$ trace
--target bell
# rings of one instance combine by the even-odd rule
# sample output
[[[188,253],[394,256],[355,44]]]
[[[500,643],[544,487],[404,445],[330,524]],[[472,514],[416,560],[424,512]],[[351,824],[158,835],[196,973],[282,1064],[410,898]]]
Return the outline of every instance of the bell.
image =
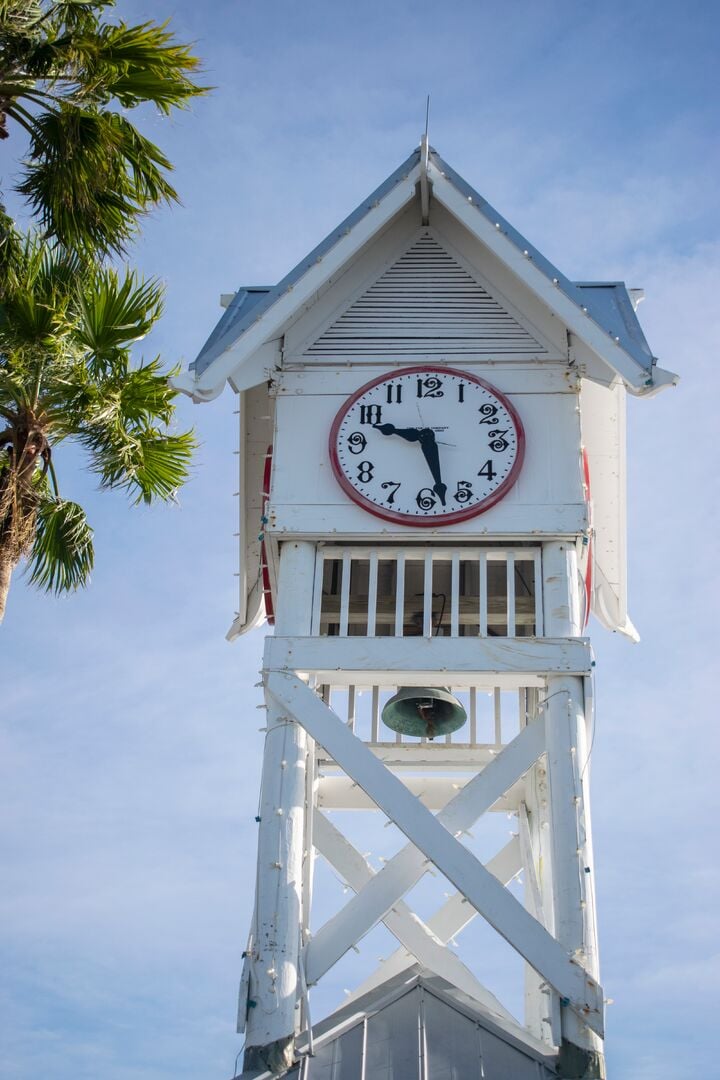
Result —
[[[400,687],[397,692],[384,706],[382,712],[382,720],[389,728],[402,734],[433,740],[437,735],[446,735],[458,730],[465,722],[467,718],[466,711],[458,699],[451,694],[447,688]]]

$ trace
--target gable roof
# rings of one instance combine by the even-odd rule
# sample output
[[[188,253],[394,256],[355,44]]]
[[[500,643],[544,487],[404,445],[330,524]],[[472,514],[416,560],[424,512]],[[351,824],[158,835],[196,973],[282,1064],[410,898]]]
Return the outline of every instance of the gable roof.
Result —
[[[426,161],[418,148],[330,234],[273,288],[246,287],[238,291],[190,368],[190,375],[177,377],[175,385],[198,400],[206,400],[220,392],[226,380],[232,378],[235,385],[250,385],[263,379],[256,369],[241,371],[265,343],[278,336],[293,314],[370,240],[417,195],[416,188],[429,181],[434,199],[441,203],[479,239],[597,355],[621,377],[631,392],[645,395],[677,381],[676,375],[658,368],[638,322],[624,282],[572,283],[431,148]]]
[[[429,969],[414,964],[348,1005],[342,1006],[325,1019],[313,1025],[313,1057],[307,1057],[309,1049],[307,1035],[298,1038],[298,1054],[306,1063],[302,1080],[322,1080],[334,1062],[351,1062],[347,1075],[355,1080],[370,1080],[373,1076],[386,1074],[416,1080],[424,1073],[419,1054],[420,1044],[429,1055],[431,1069],[452,1075],[479,1076],[480,1067],[486,1080],[503,1080],[510,1075],[519,1080],[552,1080],[556,1075],[557,1056],[517,1024],[506,1023],[489,1014],[475,1001]],[[361,1064],[362,1026],[367,1025],[367,1045],[372,1048],[373,1058]],[[300,1077],[300,1064],[295,1064],[284,1074],[289,1078]],[[256,1073],[256,1080],[270,1080],[272,1073]]]

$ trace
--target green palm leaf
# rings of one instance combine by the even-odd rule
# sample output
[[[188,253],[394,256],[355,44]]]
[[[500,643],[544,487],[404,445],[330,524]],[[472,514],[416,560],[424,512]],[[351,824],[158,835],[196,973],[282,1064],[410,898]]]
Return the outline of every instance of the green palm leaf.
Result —
[[[104,10],[114,5],[112,0],[96,0],[92,2],[0,0],[0,139],[9,137],[14,123],[30,137],[30,149],[17,190],[25,196],[48,236],[86,255],[123,252],[136,231],[139,219],[159,203],[178,199],[167,177],[172,165],[156,145],[142,135],[124,113],[146,103],[167,114],[208,90],[192,81],[199,65],[188,47],[176,41],[166,24],[111,24],[103,21]]]
[[[117,271],[103,270],[93,275],[79,292],[78,301],[79,320],[76,329],[77,341],[100,361],[113,358],[117,351],[142,338],[148,333],[162,312],[163,292],[161,284],[154,280],[144,281],[134,273],[127,273],[121,278]]]
[[[93,531],[88,523],[83,509],[76,503],[59,499],[46,499],[39,505],[37,516],[37,529],[29,561],[30,581],[49,592],[57,593],[74,590],[87,584],[94,564]]]

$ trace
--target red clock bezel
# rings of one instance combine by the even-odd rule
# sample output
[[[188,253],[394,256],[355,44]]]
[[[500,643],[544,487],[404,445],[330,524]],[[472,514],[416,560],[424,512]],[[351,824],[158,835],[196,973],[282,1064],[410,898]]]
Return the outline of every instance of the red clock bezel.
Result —
[[[334,475],[344,492],[361,508],[384,520],[411,527],[430,528],[454,524],[470,519],[488,510],[502,499],[514,484],[522,466],[525,452],[525,434],[522,422],[515,408],[505,395],[489,383],[472,373],[448,366],[420,365],[386,373],[364,384],[345,402],[334,418],[329,437],[329,455]],[[509,413],[516,427],[518,445],[516,459],[508,475],[494,492],[478,505],[431,518],[402,514],[379,507],[357,491],[347,478],[340,465],[336,444],[338,432],[343,419],[358,399],[374,387],[397,377],[428,372],[458,376],[478,384],[494,395]]]

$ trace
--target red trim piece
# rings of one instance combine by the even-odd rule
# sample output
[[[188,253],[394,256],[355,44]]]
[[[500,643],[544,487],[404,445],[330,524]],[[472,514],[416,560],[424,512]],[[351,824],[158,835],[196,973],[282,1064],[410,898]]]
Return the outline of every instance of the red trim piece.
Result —
[[[430,528],[454,524],[470,519],[488,510],[503,498],[516,481],[523,463],[525,451],[525,432],[518,413],[507,397],[489,383],[473,374],[459,369],[443,366],[423,365],[391,371],[363,385],[345,402],[334,419],[329,436],[329,455],[335,477],[346,494],[363,509],[384,520],[405,526]],[[381,508],[360,494],[347,479],[340,466],[336,445],[339,428],[346,414],[359,398],[374,387],[391,379],[412,374],[429,373],[454,375],[471,381],[490,391],[506,408],[516,426],[518,442],[517,457],[510,472],[498,488],[479,505],[430,518],[402,514]]]
[[[274,606],[267,560],[267,551],[264,536],[265,524],[262,523],[263,538],[261,542],[261,567],[263,594],[267,621],[269,625],[274,626],[275,622]],[[270,492],[273,448],[271,444],[266,451],[262,484],[262,517],[265,518]]]
[[[583,629],[587,626],[590,614],[592,600],[593,578],[593,536],[591,528],[588,540],[588,558],[584,582],[585,588],[585,613]],[[589,508],[591,501],[590,472],[587,450],[582,448],[582,460],[585,491],[585,500]]]

